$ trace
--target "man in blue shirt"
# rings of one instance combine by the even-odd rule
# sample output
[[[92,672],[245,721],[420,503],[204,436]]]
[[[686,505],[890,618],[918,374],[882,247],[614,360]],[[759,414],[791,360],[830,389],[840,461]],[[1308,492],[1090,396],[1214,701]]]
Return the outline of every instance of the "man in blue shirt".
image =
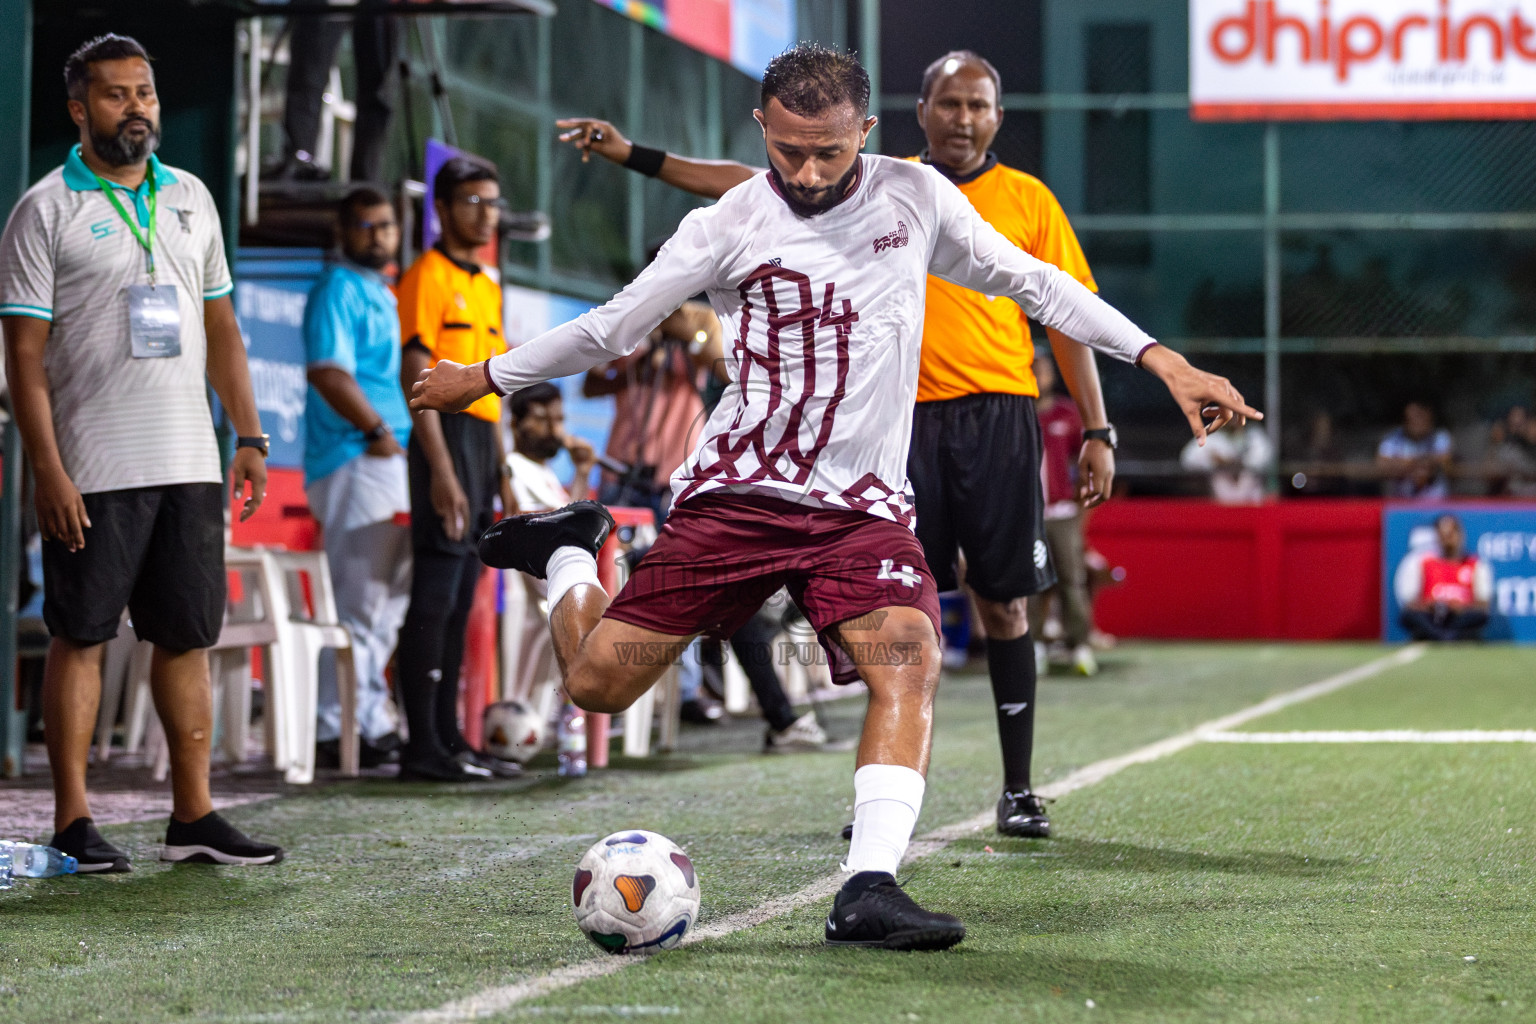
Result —
[[[360,759],[364,767],[385,763],[399,746],[384,673],[409,603],[411,571],[410,532],[400,520],[410,507],[405,449],[412,423],[399,382],[401,344],[396,302],[382,275],[399,247],[399,227],[388,196],[363,186],[350,192],[337,207],[341,257],[325,268],[309,295],[303,327],[307,367],[305,478],[309,508],[322,525],[339,617],[351,636],[358,689],[357,718],[363,738]],[[339,762],[340,709],[333,661],[321,666],[317,763],[333,766]]]

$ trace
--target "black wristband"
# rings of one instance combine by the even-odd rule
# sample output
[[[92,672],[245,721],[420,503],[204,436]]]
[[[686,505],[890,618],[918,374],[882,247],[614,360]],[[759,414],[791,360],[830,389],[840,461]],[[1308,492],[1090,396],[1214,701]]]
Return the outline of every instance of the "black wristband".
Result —
[[[657,177],[667,156],[666,151],[642,146],[638,144],[632,144],[631,152],[624,162],[623,166],[649,177]]]

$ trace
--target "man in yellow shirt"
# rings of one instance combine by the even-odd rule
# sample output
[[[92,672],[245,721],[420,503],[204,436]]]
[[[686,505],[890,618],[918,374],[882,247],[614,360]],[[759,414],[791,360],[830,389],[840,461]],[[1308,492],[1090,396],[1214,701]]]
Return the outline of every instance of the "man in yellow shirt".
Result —
[[[998,830],[1011,836],[1048,837],[1049,819],[1030,782],[1037,669],[1025,601],[1057,581],[1045,538],[1040,433],[1033,403],[1039,393],[1032,369],[1034,346],[1024,312],[1014,301],[999,301],[930,276],[928,282],[918,395],[908,467],[916,511],[915,530],[940,591],[957,588],[959,553],[988,639],[988,660],[1004,761],[1004,790],[998,806]],[[925,70],[917,112],[929,145],[920,158],[955,184],[988,222],[1021,249],[1066,271],[1094,291],[1097,287],[1068,220],[1049,188],[1032,176],[1000,164],[989,148],[1002,123],[1000,76],[987,60],[967,50],[941,56]],[[558,122],[564,141],[695,194],[714,198],[763,171],[733,162],[698,160],[633,144],[607,122],[579,117]],[[1108,498],[1114,472],[1115,434],[1107,419],[1092,351],[1051,329],[1048,336],[1057,365],[1086,425],[1078,475],[1078,499],[1090,507]]]
[[[408,451],[414,569],[410,607],[400,633],[397,653],[398,687],[411,734],[401,759],[400,778],[454,781],[512,773],[516,767],[481,756],[464,740],[457,723],[458,684],[468,620],[481,570],[475,544],[493,522],[498,495],[507,510],[514,509],[500,432],[501,399],[490,394],[459,414],[416,411]],[[403,349],[400,372],[406,393],[419,374],[441,359],[471,363],[505,352],[500,286],[478,262],[477,252],[495,237],[500,193],[495,169],[483,161],[460,157],[449,160],[434,178],[434,205],[442,228],[441,239],[399,279],[398,301]]]

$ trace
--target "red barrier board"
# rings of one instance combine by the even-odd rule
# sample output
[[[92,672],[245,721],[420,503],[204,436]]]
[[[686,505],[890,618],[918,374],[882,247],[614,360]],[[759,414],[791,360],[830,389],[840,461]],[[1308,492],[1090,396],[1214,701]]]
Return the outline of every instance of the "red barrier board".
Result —
[[[1171,639],[1374,639],[1380,637],[1381,500],[1326,499],[1234,507],[1201,500],[1131,499],[1113,501],[1090,514],[1088,542],[1127,574],[1124,582],[1099,594],[1094,613],[1098,627],[1117,636]]]

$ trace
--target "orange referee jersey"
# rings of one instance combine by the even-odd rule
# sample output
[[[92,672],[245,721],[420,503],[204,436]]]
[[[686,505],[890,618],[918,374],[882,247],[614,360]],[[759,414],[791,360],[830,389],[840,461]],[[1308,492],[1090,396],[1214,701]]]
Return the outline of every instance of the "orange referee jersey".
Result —
[[[397,289],[401,336],[406,346],[416,343],[428,350],[434,366],[441,358],[468,365],[507,351],[503,330],[501,288],[481,267],[461,264],[435,247],[423,254],[400,279]],[[498,422],[501,414],[501,399],[492,393],[476,401],[464,411],[485,421]]]
[[[929,276],[917,402],[936,401],[983,393],[1000,393],[1038,396],[1038,385],[1032,371],[1034,348],[1027,320],[1021,307],[1011,299],[987,296]],[[1002,165],[989,152],[986,164],[975,174],[953,180],[983,218],[1023,251],[1070,274],[1093,291],[1098,290],[1080,245],[1057,199],[1038,178]]]

